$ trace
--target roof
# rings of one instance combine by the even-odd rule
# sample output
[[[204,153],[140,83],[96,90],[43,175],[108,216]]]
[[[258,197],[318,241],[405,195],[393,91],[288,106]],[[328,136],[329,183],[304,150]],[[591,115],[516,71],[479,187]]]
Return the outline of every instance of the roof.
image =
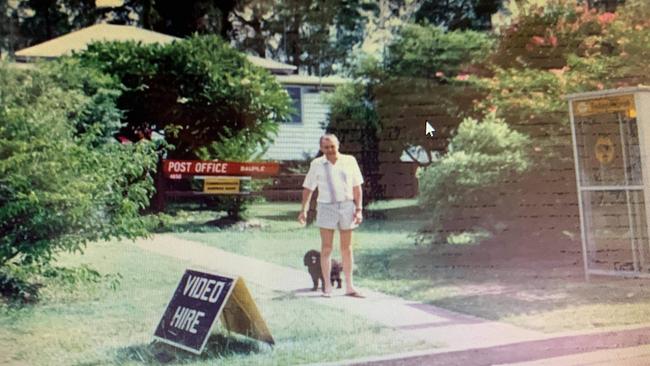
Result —
[[[247,55],[248,60],[252,63],[258,66],[266,69],[274,73],[282,73],[289,74],[295,71],[297,67],[293,65],[283,63],[269,59],[263,58],[256,56],[251,55]]]
[[[15,55],[18,60],[27,60],[31,58],[54,58],[69,54],[75,51],[81,51],[85,49],[87,45],[95,41],[136,41],[145,44],[160,43],[164,44],[181,39],[179,38],[131,26],[104,24],[99,24],[78,30],[33,46],[17,51]]]
[[[64,35],[30,47],[20,50],[15,53],[16,59],[24,62],[32,59],[45,58],[54,58],[70,54],[74,51],[81,51],[85,49],[87,45],[95,41],[135,41],[144,44],[151,44],[155,43],[166,44],[183,39],[176,37],[132,26],[108,24],[96,24]],[[296,71],[296,66],[279,62],[272,60],[250,55],[246,56],[251,63],[275,73],[281,73],[288,74]]]
[[[305,85],[326,86],[335,86],[347,83],[349,80],[336,76],[329,76],[323,77],[303,75],[298,75],[295,74],[291,75],[277,75],[277,79],[283,84]]]
[[[648,86],[639,85],[634,87],[627,87],[614,89],[602,90],[587,92],[569,94],[564,96],[565,99],[568,100],[591,99],[624,94],[630,94],[640,92],[650,92],[650,87]]]

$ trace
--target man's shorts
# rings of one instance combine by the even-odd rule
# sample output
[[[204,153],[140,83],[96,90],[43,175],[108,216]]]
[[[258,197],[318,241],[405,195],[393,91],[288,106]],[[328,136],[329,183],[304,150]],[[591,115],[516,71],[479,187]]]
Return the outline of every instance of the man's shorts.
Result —
[[[356,228],[358,225],[354,224],[355,211],[356,207],[354,201],[343,201],[336,203],[327,203],[317,202],[316,226],[327,229],[333,229],[348,230]]]

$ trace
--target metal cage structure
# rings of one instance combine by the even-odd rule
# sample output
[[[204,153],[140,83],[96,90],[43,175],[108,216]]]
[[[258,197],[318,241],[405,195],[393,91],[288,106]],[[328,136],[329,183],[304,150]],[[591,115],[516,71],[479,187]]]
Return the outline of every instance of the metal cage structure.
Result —
[[[650,243],[649,239],[650,185],[650,157],[648,153],[650,146],[650,87],[635,87],[574,94],[566,96],[569,103],[581,231],[583,260],[586,279],[591,275],[604,275],[634,277],[650,277]]]

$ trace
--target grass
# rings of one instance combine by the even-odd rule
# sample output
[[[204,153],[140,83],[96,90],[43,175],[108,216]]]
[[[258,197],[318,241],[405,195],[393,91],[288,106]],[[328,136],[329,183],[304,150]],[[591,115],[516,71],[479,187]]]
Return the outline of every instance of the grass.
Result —
[[[50,286],[44,289],[42,303],[18,308],[0,304],[0,364],[25,365],[183,364],[187,365],[292,364],[330,361],[413,350],[433,346],[421,343],[408,343],[395,332],[364,320],[303,299],[249,285],[278,345],[272,348],[245,338],[227,334],[223,329],[210,341],[204,354],[196,356],[151,342],[151,335],[187,263],[145,252],[132,245],[115,243],[91,245],[85,255],[67,255],[58,264],[72,266],[86,264],[104,274],[121,274],[121,284],[113,291],[107,282],[73,286]],[[600,278],[585,283],[579,263],[540,263],[527,259],[508,262],[507,266],[495,264],[490,249],[475,245],[431,247],[415,246],[409,235],[423,223],[423,215],[411,199],[374,203],[366,213],[366,222],[354,233],[358,285],[488,319],[503,321],[547,332],[639,324],[650,318],[650,297],[646,281]],[[250,213],[264,226],[259,229],[220,229],[204,223],[214,220],[217,213],[204,211],[180,211],[169,220],[168,228],[180,237],[303,270],[302,257],[307,250],[320,247],[317,228],[301,228],[296,221],[298,205],[267,203],[253,206]]]
[[[222,329],[211,339],[202,355],[195,356],[159,343],[151,343],[153,331],[187,263],[145,252],[132,245],[121,243],[104,243],[91,245],[85,255],[69,255],[61,258],[60,265],[75,266],[85,263],[103,273],[119,273],[122,277],[120,285],[114,290],[104,283],[82,286],[74,289],[49,287],[43,294],[43,301],[36,305],[17,307],[0,304],[0,365],[102,365],[111,364],[130,365],[155,364],[211,365],[217,363],[224,365],[282,365],[329,361],[424,348],[432,345],[403,340],[392,330],[381,327],[365,320],[307,300],[249,285],[276,341],[276,346],[272,347],[241,337],[230,335]]]
[[[432,247],[415,246],[410,234],[424,223],[423,214],[412,199],[374,203],[366,213],[367,219],[354,235],[357,281],[361,286],[492,320],[504,321],[527,328],[551,332],[640,324],[650,319],[650,297],[645,280],[597,278],[589,282],[584,281],[581,263],[541,262],[532,257],[509,262],[495,261],[489,249],[474,245],[464,245]],[[241,231],[204,228],[200,219],[193,222],[207,232],[177,232],[178,236],[241,254],[255,257],[286,266],[303,269],[302,256],[307,250],[320,248],[318,231],[315,227],[301,228],[295,220],[299,208],[297,204],[267,203],[255,205],[251,210],[255,218],[267,226],[261,229]]]

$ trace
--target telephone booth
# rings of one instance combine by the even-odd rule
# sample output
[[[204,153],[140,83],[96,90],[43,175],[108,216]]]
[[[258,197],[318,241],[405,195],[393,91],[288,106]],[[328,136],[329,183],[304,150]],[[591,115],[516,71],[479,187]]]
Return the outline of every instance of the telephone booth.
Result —
[[[649,226],[650,180],[649,153],[650,145],[650,87],[635,87],[574,94],[568,95],[580,216],[581,232],[585,274],[588,280],[590,275],[604,275],[650,277],[650,245],[648,231]]]

